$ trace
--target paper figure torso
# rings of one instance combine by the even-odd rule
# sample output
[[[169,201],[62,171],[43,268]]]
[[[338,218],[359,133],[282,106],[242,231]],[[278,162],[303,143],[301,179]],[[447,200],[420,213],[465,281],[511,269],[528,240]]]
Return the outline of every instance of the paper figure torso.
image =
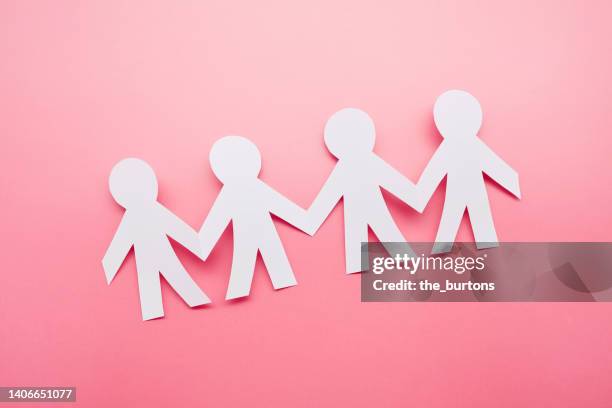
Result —
[[[261,165],[261,159],[259,151],[253,143],[245,138],[237,136],[229,136],[219,139],[212,148],[210,156],[211,166],[216,176],[224,184],[199,232],[204,257],[208,255],[230,221],[232,222],[234,246],[232,266],[226,299],[233,299],[249,295],[257,254],[261,254],[274,288],[278,289],[296,285],[296,280],[271,217],[271,213],[304,230],[306,215],[304,210],[270,187],[258,178]]]

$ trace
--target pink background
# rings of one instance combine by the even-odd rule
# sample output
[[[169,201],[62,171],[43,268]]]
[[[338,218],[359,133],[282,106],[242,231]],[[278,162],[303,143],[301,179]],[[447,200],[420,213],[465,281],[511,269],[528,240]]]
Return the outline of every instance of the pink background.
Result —
[[[220,188],[206,161],[212,142],[225,134],[240,134],[255,140],[263,154],[262,179],[300,204],[308,207],[335,163],[323,145],[322,128],[327,118],[340,107],[357,106],[369,112],[377,124],[377,153],[415,180],[441,139],[433,128],[432,103],[444,89],[466,88],[480,99],[486,116],[480,136],[520,173],[523,198],[520,202],[491,184],[489,192],[500,240],[611,240],[612,62],[612,3],[605,1],[456,1],[251,1],[1,1],[0,5],[0,150],[2,270],[0,274],[0,385],[78,386],[78,406],[325,406],[606,407],[612,405],[611,304],[361,304],[358,275],[344,276],[341,206],[337,208],[313,239],[281,222],[276,222],[300,285],[275,292],[259,260],[250,298],[236,302],[224,302],[231,258],[231,233],[227,231],[206,264],[178,246],[178,256],[215,303],[191,311],[164,282],[165,319],[142,323],[132,254],[110,287],[106,285],[100,261],[123,213],[108,193],[107,178],[112,165],[125,156],[139,156],[154,166],[160,182],[160,201],[198,229]],[[392,198],[387,201],[407,240],[433,240],[442,207],[443,190],[438,191],[422,216]],[[465,219],[458,238],[473,239]]]

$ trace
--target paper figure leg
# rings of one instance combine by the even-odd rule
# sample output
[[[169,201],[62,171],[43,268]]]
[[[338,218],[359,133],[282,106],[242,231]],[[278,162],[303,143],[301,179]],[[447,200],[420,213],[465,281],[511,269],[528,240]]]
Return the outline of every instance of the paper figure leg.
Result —
[[[150,267],[144,268],[139,265],[138,268],[138,282],[142,316],[143,320],[148,320],[163,317],[164,313],[162,299],[160,277],[159,273],[156,268]]]
[[[168,260],[168,264],[162,269],[161,273],[166,280],[170,285],[181,297],[187,304],[191,307],[207,304],[211,302],[208,297],[195,282],[184,268],[178,259],[175,258],[171,260]]]
[[[274,288],[279,289],[296,285],[297,282],[277,232],[272,227],[272,232],[269,236],[263,237],[260,247],[260,252],[269,274]]]
[[[488,199],[485,195],[483,198],[469,204],[468,205],[468,212],[477,248],[482,249],[496,247],[498,246],[498,240]]]
[[[465,209],[465,204],[456,204],[452,203],[452,199],[448,199],[444,206],[443,210],[432,253],[435,254],[445,253],[451,251],[454,241],[462,219]]]
[[[250,244],[245,245],[235,238],[237,234],[234,234],[234,250],[230,277],[226,299],[227,300],[243,297],[249,295],[254,271],[257,254],[257,246]]]
[[[368,265],[362,265],[361,247],[363,243],[367,243],[368,239],[368,226],[366,222],[358,221],[349,221],[345,216],[345,246],[346,268],[346,274],[361,272],[366,269],[367,269]]]
[[[370,225],[379,240],[384,246],[387,251],[391,256],[395,256],[397,254],[402,255],[406,254],[411,257],[416,257],[416,255],[391,217],[391,214],[387,212],[384,216],[377,217],[376,221],[373,221]]]

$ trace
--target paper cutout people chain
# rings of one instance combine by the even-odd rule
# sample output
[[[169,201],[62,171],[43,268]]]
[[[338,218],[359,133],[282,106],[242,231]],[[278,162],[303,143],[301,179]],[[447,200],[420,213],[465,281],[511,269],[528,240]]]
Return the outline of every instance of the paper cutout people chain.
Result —
[[[434,105],[434,122],[444,139],[429,162],[419,180],[418,187],[427,202],[443,178],[447,177],[446,193],[443,211],[432,253],[443,253],[451,250],[463,215],[467,208],[477,247],[480,249],[497,246],[498,242],[483,177],[483,172],[520,199],[520,191],[518,174],[489,148],[477,135],[482,123],[482,111],[478,100],[466,91],[450,90],[439,96]]]
[[[143,321],[164,316],[160,282],[160,273],[189,306],[193,307],[210,303],[210,299],[197,285],[183,267],[174,252],[168,239],[168,235],[199,257],[201,252],[199,239],[195,231],[163,206],[157,202],[158,186],[154,171],[147,163],[139,159],[129,158],[118,162],[112,170],[109,179],[109,185],[112,196],[126,211],[102,261],[109,285],[133,245],[135,254],[142,315]]]
[[[420,197],[414,184],[373,152],[375,140],[375,126],[369,115],[359,109],[348,108],[339,111],[332,115],[325,126],[324,137],[327,148],[338,160],[331,174],[309,209],[311,232],[315,233],[342,197],[344,205],[346,273],[362,272],[361,244],[368,241],[368,226],[370,226],[381,242],[393,242],[399,244],[388,246],[387,250],[410,254],[414,254],[399,229],[394,222],[383,198],[380,187],[390,192],[421,213],[426,203]]]
[[[296,285],[297,283],[281,242],[270,215],[273,214],[302,230],[306,230],[306,211],[298,206],[260,180],[258,176],[261,168],[261,157],[258,148],[247,138],[236,136],[228,136],[220,139],[213,146],[210,153],[210,164],[215,175],[224,184],[199,233],[204,259],[208,255],[231,220],[232,222],[234,246],[232,266],[226,300],[242,297],[249,295],[258,250],[263,259],[274,288],[278,289]]]
[[[271,217],[271,213],[312,236],[316,232],[340,200],[344,201],[346,273],[361,272],[361,244],[368,241],[368,226],[372,229],[382,243],[401,243],[387,246],[389,252],[413,253],[390,214],[381,192],[382,188],[392,193],[418,212],[422,211],[443,178],[447,177],[446,197],[433,253],[450,252],[463,215],[467,208],[478,249],[497,245],[497,236],[484,183],[483,172],[520,199],[518,174],[477,137],[482,121],[482,110],[477,99],[465,91],[453,90],[441,94],[434,106],[434,122],[444,139],[423,172],[416,186],[409,180],[374,153],[375,129],[372,119],[363,111],[352,108],[342,109],[331,116],[325,127],[324,138],[327,149],[339,160],[307,212],[259,179],[261,156],[257,146],[244,137],[234,136],[223,137],[214,144],[209,157],[212,170],[223,186],[198,234],[189,226],[157,202],[157,181],[151,166],[139,159],[125,159],[116,164],[109,177],[109,185],[112,196],[126,211],[102,262],[109,285],[133,245],[135,253],[143,321],[164,316],[161,294],[160,273],[190,307],[211,303],[209,299],[188,274],[174,253],[168,239],[168,235],[205,261],[231,220],[233,229],[234,253],[226,299],[233,299],[249,295],[257,254],[261,254],[274,288],[278,289],[296,285],[296,280]]]

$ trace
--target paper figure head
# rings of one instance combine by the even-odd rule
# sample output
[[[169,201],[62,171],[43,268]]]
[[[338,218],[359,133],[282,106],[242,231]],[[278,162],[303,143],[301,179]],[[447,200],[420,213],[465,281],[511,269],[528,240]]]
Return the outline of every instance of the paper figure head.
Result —
[[[372,151],[375,141],[375,128],[374,123],[370,116],[364,111],[354,108],[345,108],[333,114],[327,121],[324,132],[324,137],[325,143],[328,149],[333,155],[339,159],[345,157]]]
[[[451,139],[476,136],[482,124],[482,110],[480,104],[477,99],[466,91],[458,90],[451,90],[445,92],[437,98],[434,107],[434,119],[436,126],[443,137]]]
[[[257,177],[261,168],[261,155],[256,145],[247,138],[239,136],[225,136],[215,142],[210,152],[209,158],[211,167],[216,177],[223,183],[229,183],[242,181]]]
[[[120,161],[112,168],[109,178],[109,186],[111,194],[116,201],[118,203],[125,208],[132,207],[137,207],[156,200],[158,192],[158,186],[156,176],[151,166],[141,159],[133,158],[128,158]]]

